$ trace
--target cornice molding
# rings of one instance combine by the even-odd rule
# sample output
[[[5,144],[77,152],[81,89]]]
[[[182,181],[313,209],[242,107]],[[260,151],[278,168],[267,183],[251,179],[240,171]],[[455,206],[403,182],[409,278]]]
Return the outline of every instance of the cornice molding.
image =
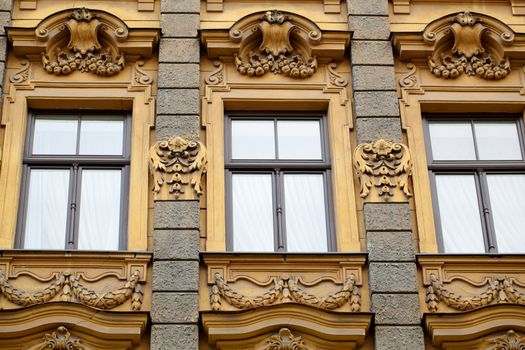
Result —
[[[56,347],[57,341],[66,344],[70,341],[81,339],[81,343],[85,348],[71,347],[71,349],[96,349],[129,350],[138,345],[148,322],[148,312],[115,312],[96,310],[84,305],[58,302],[18,309],[12,310],[1,310],[0,315],[0,348],[8,350],[20,349],[21,344],[28,346],[23,349],[38,350],[43,349],[38,345],[46,345],[45,349],[67,349],[63,347]]]
[[[313,349],[329,349],[333,350],[354,349],[363,344],[370,327],[373,315],[369,313],[339,313],[329,312],[302,305],[292,304],[281,304],[251,310],[223,313],[219,313],[212,311],[206,311],[201,313],[204,330],[208,337],[210,344],[220,350],[226,350],[243,349],[247,350],[264,349],[270,338],[285,327],[297,338],[298,336]],[[291,349],[275,347],[269,349]]]
[[[501,350],[494,341],[499,339],[501,341],[513,341],[510,337],[525,332],[525,322],[523,318],[525,307],[523,306],[504,304],[500,304],[467,312],[452,314],[447,313],[429,314],[425,314],[423,321],[429,336],[432,341],[433,345],[443,349],[452,350]],[[507,350],[511,349],[522,350],[519,348],[512,348],[502,348]],[[519,337],[524,337],[520,334]]]

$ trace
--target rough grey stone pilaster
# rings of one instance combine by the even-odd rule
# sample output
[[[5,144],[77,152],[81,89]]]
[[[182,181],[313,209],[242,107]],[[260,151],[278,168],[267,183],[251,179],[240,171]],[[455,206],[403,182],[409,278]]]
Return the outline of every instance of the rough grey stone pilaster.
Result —
[[[422,328],[419,326],[376,326],[375,331],[375,349],[386,350],[424,350],[425,348],[424,337]]]
[[[151,330],[151,350],[199,350],[198,337],[198,326],[186,325],[166,324],[158,325],[154,323]]]
[[[415,255],[412,240],[412,232],[385,232],[367,231],[367,249],[369,252],[369,261],[374,262],[396,261],[401,262],[408,261],[410,262],[415,260]]]
[[[410,216],[409,208],[407,203],[366,203],[364,207],[365,223],[365,227],[367,231],[411,231]]]
[[[360,118],[356,120],[356,135],[358,144],[372,142],[381,138],[397,142],[402,142],[402,135],[400,127],[399,129],[400,120],[396,117],[366,117],[364,118]]]
[[[367,237],[367,248],[369,255],[369,288],[371,295],[371,308],[375,315],[374,345],[376,350],[415,350],[424,349],[424,337],[420,324],[417,276],[409,208],[407,203],[365,203],[364,208],[365,229]],[[353,31],[350,53],[352,69],[353,104],[355,119],[355,129],[358,143],[368,143],[381,138],[398,142],[402,141],[402,135],[394,69],[394,58],[390,35],[388,12],[388,0],[347,0],[349,29]]]
[[[191,201],[156,201],[154,208],[153,265],[151,350],[198,350],[199,346],[198,306],[199,268],[199,237],[200,209],[198,200]],[[175,135],[198,140],[200,132],[200,96],[199,92],[200,78],[200,52],[198,34],[200,6],[200,0],[161,0],[161,22],[162,34],[159,46],[159,61],[156,128],[157,139],[165,139]]]
[[[6,26],[10,26],[12,16],[13,0],[0,0],[0,83],[4,86],[5,73],[7,54],[7,41],[5,29]],[[2,103],[0,102],[0,108]]]

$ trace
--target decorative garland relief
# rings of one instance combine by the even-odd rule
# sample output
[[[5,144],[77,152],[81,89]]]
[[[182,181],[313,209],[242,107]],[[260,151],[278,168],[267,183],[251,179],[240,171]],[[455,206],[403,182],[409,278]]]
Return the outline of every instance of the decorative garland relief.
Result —
[[[360,311],[361,305],[361,297],[359,288],[355,284],[355,275],[351,274],[345,281],[341,290],[324,297],[317,297],[307,292],[299,286],[297,281],[293,278],[287,275],[283,275],[275,282],[275,286],[261,295],[254,297],[247,297],[236,291],[226,283],[223,277],[220,273],[216,273],[214,277],[215,282],[211,288],[210,304],[213,310],[221,310],[222,302],[224,301],[233,306],[239,309],[248,309],[260,307],[268,305],[295,302],[300,304],[313,306],[321,309],[332,310],[342,307],[345,303],[349,303],[352,312],[356,312]]]

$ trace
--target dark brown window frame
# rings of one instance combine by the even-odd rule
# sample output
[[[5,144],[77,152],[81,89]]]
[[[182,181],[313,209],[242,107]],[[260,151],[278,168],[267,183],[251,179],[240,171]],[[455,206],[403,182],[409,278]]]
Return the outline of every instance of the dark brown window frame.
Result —
[[[102,169],[107,170],[116,169],[121,170],[121,190],[119,234],[119,250],[127,250],[127,231],[129,196],[130,164],[131,156],[131,113],[123,111],[87,110],[31,110],[28,114],[23,161],[23,166],[16,235],[15,240],[15,247],[22,250],[24,246],[24,235],[26,223],[28,200],[29,173],[31,169],[70,169],[70,174],[68,196],[68,208],[65,237],[65,250],[78,250],[78,237],[80,206],[80,195],[82,170]],[[35,120],[40,115],[51,115],[58,116],[75,116],[80,121],[83,115],[119,116],[124,118],[123,143],[123,155],[32,155]],[[79,140],[77,134],[77,153],[79,145]],[[79,133],[81,121],[76,128]]]
[[[496,234],[493,220],[487,180],[487,174],[525,174],[525,124],[521,115],[513,114],[473,114],[469,113],[457,114],[432,114],[424,114],[423,123],[429,177],[430,181],[434,215],[439,252],[446,253],[444,249],[443,232],[440,217],[439,204],[437,198],[436,175],[462,175],[469,174],[474,176],[484,243],[486,253],[498,253]],[[522,160],[433,160],[429,126],[430,121],[459,122],[471,121],[472,128],[475,121],[489,121],[493,122],[504,121],[515,121],[517,128]],[[478,151],[476,135],[473,131],[473,137],[476,155]]]
[[[284,206],[284,192],[282,188],[284,175],[289,173],[312,174],[323,174],[327,241],[327,252],[336,251],[336,240],[334,226],[333,200],[331,178],[331,166],[329,148],[329,139],[327,117],[325,113],[311,113],[307,112],[301,113],[275,112],[225,112],[225,176],[226,238],[226,251],[233,251],[233,227],[232,216],[233,212],[232,187],[231,180],[233,174],[243,173],[256,174],[272,174],[272,193],[274,237],[274,252],[286,252],[286,210]],[[288,160],[232,159],[231,120],[289,120],[293,121],[316,120],[320,121],[321,145],[322,160]],[[277,136],[275,141],[277,146]]]

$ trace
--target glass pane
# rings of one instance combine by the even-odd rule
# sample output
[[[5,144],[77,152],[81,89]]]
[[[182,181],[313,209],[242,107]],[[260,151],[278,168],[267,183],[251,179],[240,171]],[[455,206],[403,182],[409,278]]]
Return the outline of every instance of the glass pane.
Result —
[[[76,145],[78,120],[76,118],[66,117],[36,117],[35,122],[33,140],[32,154],[61,154],[65,155],[76,154]]]
[[[66,228],[68,209],[68,195],[70,171],[67,169],[31,169],[29,177],[29,185],[27,201],[27,211],[24,236],[24,248],[29,249],[65,249]]]
[[[232,150],[232,159],[275,159],[275,147],[274,124],[274,120],[231,120]]]
[[[80,207],[78,248],[89,250],[119,250],[119,232],[121,209],[121,170],[82,170]]]
[[[484,253],[485,251],[476,186],[474,175],[436,175],[436,180],[437,194],[439,206],[439,219],[441,223],[444,246],[444,253]]]
[[[94,117],[83,117],[81,121],[80,140],[79,154],[86,155],[121,155],[123,151],[124,123],[124,117],[111,117],[103,120],[102,121],[98,115],[96,120]]]
[[[325,252],[328,250],[327,245],[326,209],[323,174],[288,174],[284,176],[284,189],[285,207],[286,227],[287,249],[290,252]]]
[[[232,205],[233,239],[234,251],[274,252],[274,241],[272,187],[272,179],[270,174],[232,174],[232,197],[233,201]]]
[[[476,139],[478,150],[479,159],[484,160],[521,160],[522,158],[518,134],[517,126],[515,122],[475,122],[474,127],[475,127]]]
[[[435,160],[476,160],[472,131],[472,128],[470,122],[439,122],[431,121],[429,124],[429,129],[433,158]]]
[[[525,227],[525,215],[523,215],[523,209],[525,206],[525,175],[521,174],[511,174],[507,175],[487,175],[491,207],[496,234],[496,238],[498,247],[498,252],[505,253],[525,253],[525,233],[523,228]]]
[[[318,160],[322,159],[321,143],[320,124],[319,120],[313,121],[293,121],[283,120],[277,122],[278,146],[278,155],[279,159],[313,159]]]

